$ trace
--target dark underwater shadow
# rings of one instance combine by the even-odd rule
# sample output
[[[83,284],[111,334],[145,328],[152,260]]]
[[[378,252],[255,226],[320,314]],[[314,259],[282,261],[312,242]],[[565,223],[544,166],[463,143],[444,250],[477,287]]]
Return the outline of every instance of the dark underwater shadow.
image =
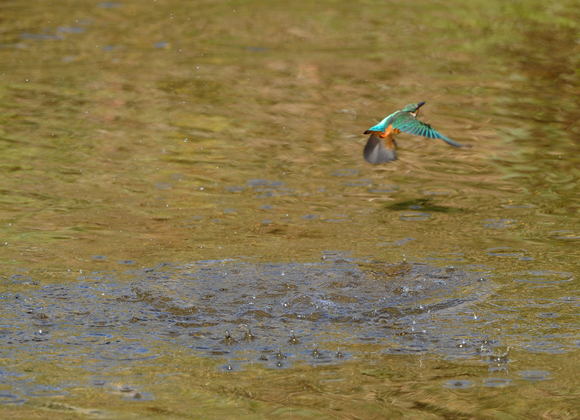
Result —
[[[413,210],[420,210],[433,212],[446,213],[460,213],[465,212],[465,209],[453,207],[438,205],[434,204],[431,199],[427,198],[419,198],[417,199],[413,199],[391,204],[385,205],[384,209],[392,211]]]

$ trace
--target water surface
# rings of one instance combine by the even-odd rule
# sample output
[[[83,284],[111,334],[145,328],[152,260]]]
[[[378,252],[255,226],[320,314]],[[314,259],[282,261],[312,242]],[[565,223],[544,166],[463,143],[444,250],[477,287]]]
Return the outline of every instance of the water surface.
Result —
[[[387,416],[482,418],[499,416],[577,418],[577,324],[579,127],[577,14],[573,0],[549,4],[540,1],[352,2],[207,1],[23,2],[7,0],[0,5],[0,263],[1,292],[0,409],[4,416],[197,417],[306,417],[383,418]],[[372,167],[362,160],[363,130],[406,103],[426,100],[421,117],[447,136],[473,147],[458,150],[436,141],[400,134],[398,162]],[[246,306],[253,295],[261,308],[252,313]]]

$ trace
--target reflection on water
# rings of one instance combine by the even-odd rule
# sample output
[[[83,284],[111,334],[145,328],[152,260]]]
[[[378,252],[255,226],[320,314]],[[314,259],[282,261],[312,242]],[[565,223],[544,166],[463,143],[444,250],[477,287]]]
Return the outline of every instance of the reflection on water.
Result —
[[[121,417],[144,410],[159,416],[179,417],[191,408],[222,417],[284,416],[289,417],[434,415],[445,417],[498,416],[500,406],[517,417],[576,417],[572,395],[578,338],[574,307],[577,302],[579,134],[576,3],[570,0],[549,4],[541,1],[361,2],[249,2],[110,1],[32,3],[9,0],[0,3],[0,230],[3,361],[0,367],[0,403],[5,416],[30,417],[43,410]],[[368,166],[362,158],[363,130],[383,115],[419,99],[429,102],[422,119],[472,148],[457,150],[427,139],[400,135],[401,160],[388,165]],[[417,282],[453,266],[437,297],[429,287],[416,294]],[[241,315],[243,296],[260,287],[264,307],[250,316]],[[373,262],[389,267],[407,258],[411,271],[405,274],[384,273]],[[217,301],[197,301],[213,287],[225,288]],[[330,248],[350,257],[315,263]],[[277,299],[290,305],[287,314],[269,309]],[[382,292],[389,303],[380,314],[373,312]],[[251,356],[240,345],[251,330]],[[328,283],[328,275],[347,285],[359,281],[347,289]],[[285,350],[294,333],[300,350]],[[372,282],[386,275],[384,289],[375,289]],[[290,288],[280,290],[281,269]],[[173,313],[194,306],[198,313]],[[150,409],[131,404],[145,400]],[[478,272],[487,282],[472,281]]]

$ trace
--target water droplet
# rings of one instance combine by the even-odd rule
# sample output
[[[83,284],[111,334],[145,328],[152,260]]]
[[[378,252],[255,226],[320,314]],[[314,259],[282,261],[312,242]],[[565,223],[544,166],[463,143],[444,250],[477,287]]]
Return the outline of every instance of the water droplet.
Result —
[[[230,330],[226,330],[225,335],[223,342],[226,344],[230,345],[235,343],[236,341],[231,335],[229,331]]]
[[[294,331],[291,331],[291,336],[289,340],[288,339],[288,343],[295,345],[300,343],[300,340],[295,336]]]
[[[244,339],[247,341],[252,341],[256,338],[255,336],[249,328],[245,333],[244,335]]]

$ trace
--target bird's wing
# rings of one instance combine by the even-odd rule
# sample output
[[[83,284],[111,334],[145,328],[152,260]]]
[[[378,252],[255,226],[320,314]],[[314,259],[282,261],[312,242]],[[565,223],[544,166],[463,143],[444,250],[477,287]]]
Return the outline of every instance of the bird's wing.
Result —
[[[387,117],[380,122],[366,130],[363,134],[369,134],[373,132],[384,132],[386,128],[386,124]]]
[[[392,123],[393,128],[409,134],[436,139],[440,139],[455,147],[463,147],[463,145],[454,141],[435,130],[429,125],[418,120],[410,114],[398,116]]]
[[[369,134],[373,132],[384,132],[388,126],[390,122],[390,121],[396,114],[400,112],[401,111],[395,111],[395,112],[389,115],[382,120],[380,122],[366,130],[363,134]]]
[[[393,161],[397,159],[397,156],[394,142],[388,149],[383,143],[383,139],[373,133],[369,137],[363,151],[363,155],[366,161],[373,164],[378,164]]]

